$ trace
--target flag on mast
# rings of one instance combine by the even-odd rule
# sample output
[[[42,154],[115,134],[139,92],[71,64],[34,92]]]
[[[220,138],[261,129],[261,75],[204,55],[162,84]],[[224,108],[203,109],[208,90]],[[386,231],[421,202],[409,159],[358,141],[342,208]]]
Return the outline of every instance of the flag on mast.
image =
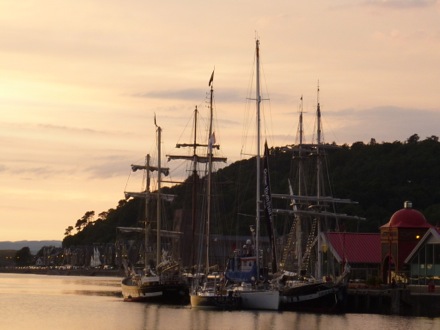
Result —
[[[212,152],[213,147],[216,142],[215,133],[214,131],[209,139],[209,151]]]
[[[212,73],[210,78],[208,86],[209,85],[210,87],[212,83],[214,78],[214,74],[215,68]]]

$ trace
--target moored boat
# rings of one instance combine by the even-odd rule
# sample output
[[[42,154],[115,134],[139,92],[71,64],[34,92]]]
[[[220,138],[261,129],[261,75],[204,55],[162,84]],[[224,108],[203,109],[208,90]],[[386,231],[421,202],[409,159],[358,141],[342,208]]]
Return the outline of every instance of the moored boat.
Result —
[[[349,265],[345,264],[341,270],[339,265],[330,264],[330,260],[326,260],[326,267],[324,267],[323,256],[325,254],[323,240],[324,232],[337,229],[341,220],[365,220],[360,217],[337,213],[337,205],[346,204],[356,204],[350,200],[335,198],[330,195],[331,190],[323,179],[327,175],[327,171],[323,169],[325,162],[326,148],[334,148],[334,146],[323,144],[321,138],[321,111],[318,97],[316,114],[317,124],[317,142],[313,144],[303,144],[303,114],[301,97],[301,102],[299,126],[299,144],[288,148],[294,152],[293,159],[297,161],[297,176],[295,177],[296,189],[290,186],[290,194],[271,194],[275,198],[280,198],[289,201],[289,209],[275,209],[274,212],[280,214],[287,214],[292,220],[290,231],[285,237],[285,242],[282,259],[280,263],[281,269],[274,280],[280,291],[280,309],[285,310],[327,313],[343,313],[347,298],[347,283],[349,271]],[[309,169],[304,168],[306,164],[310,165]]]
[[[214,70],[209,81],[210,91],[210,111],[208,135],[208,140],[206,144],[197,144],[197,146],[203,146],[207,148],[207,157],[197,157],[198,161],[204,161],[207,165],[207,173],[205,180],[206,209],[201,215],[202,221],[205,225],[201,226],[200,237],[204,237],[203,244],[199,244],[200,248],[198,249],[197,274],[201,274],[201,276],[196,276],[193,281],[190,293],[191,308],[212,309],[236,309],[240,307],[240,300],[228,286],[223,275],[216,272],[212,272],[210,265],[210,244],[211,208],[212,196],[211,189],[213,166],[213,162],[218,161],[226,162],[226,158],[218,157],[214,157],[213,150],[220,147],[215,144],[215,137],[212,126],[213,122],[213,86]]]
[[[260,259],[261,259],[260,242],[261,205],[264,205],[265,213],[269,209],[268,203],[270,196],[265,197],[263,201],[261,198],[261,175],[265,173],[264,178],[264,185],[265,195],[269,189],[268,174],[267,170],[261,171],[261,155],[260,148],[261,144],[260,129],[260,105],[262,99],[260,93],[260,43],[257,38],[255,51],[256,65],[256,74],[255,87],[256,95],[255,99],[256,103],[256,122],[257,126],[256,143],[257,147],[256,164],[256,172],[255,193],[256,197],[255,220],[255,226],[251,226],[252,240],[248,240],[242,251],[236,249],[234,257],[230,260],[225,276],[231,283],[235,283],[233,287],[233,291],[241,300],[241,306],[243,309],[258,310],[278,310],[279,306],[279,290],[271,284],[269,280],[268,274],[263,274]],[[273,244],[272,225],[271,213],[266,214],[266,220],[268,224],[269,238],[271,241],[272,258],[276,257]],[[276,266],[276,260],[272,260],[272,264]],[[267,142],[264,149],[267,150]],[[265,158],[265,166],[267,159]]]
[[[156,125],[156,117],[155,124],[157,128],[158,164],[155,166],[150,165],[150,155],[147,155],[145,165],[132,165],[132,171],[144,170],[146,178],[146,187],[145,191],[138,193],[134,193],[126,192],[126,198],[145,198],[145,213],[144,228],[119,227],[119,231],[124,232],[133,232],[144,233],[143,258],[141,267],[130,266],[125,261],[126,276],[121,282],[121,288],[124,301],[136,301],[181,304],[187,304],[189,301],[189,291],[187,283],[180,270],[180,264],[173,259],[166,251],[161,248],[162,231],[161,226],[161,207],[162,199],[169,200],[172,196],[161,194],[161,175],[168,175],[169,169],[161,167],[160,158],[161,128]],[[149,203],[153,196],[157,200],[156,239],[156,261],[152,260],[152,251],[150,238],[152,221],[149,218]],[[156,193],[150,193],[150,172],[157,171],[158,174],[157,181],[158,188]]]
[[[234,291],[231,287],[225,286],[225,283],[218,274],[212,274],[203,279],[201,286],[196,286],[190,294],[191,307],[201,309],[213,309],[230,310],[239,309],[241,306],[241,299]]]

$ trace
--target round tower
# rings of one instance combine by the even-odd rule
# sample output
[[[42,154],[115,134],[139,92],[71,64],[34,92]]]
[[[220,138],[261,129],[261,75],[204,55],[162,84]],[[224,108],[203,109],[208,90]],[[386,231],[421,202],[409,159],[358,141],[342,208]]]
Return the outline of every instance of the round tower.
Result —
[[[409,201],[404,201],[404,208],[397,211],[392,215],[388,223],[380,227],[382,264],[381,264],[383,279],[383,283],[391,283],[395,281],[403,281],[407,272],[404,261],[418,243],[420,239],[432,225],[429,224],[422,213],[412,208],[412,203]]]

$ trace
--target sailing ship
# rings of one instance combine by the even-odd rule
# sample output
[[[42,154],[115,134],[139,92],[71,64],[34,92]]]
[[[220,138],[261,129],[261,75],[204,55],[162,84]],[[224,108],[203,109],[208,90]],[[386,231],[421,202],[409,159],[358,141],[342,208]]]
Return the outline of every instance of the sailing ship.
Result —
[[[144,228],[136,228],[118,227],[119,231],[124,232],[139,232],[144,234],[143,268],[129,267],[125,261],[126,276],[121,283],[122,294],[125,301],[136,301],[188,304],[188,286],[180,271],[180,264],[171,257],[166,251],[161,248],[162,231],[161,226],[161,209],[162,199],[172,200],[173,196],[161,193],[161,175],[169,175],[169,168],[161,168],[161,127],[157,126],[155,117],[155,123],[157,130],[157,138],[158,162],[157,166],[150,165],[150,155],[147,155],[146,160],[144,165],[132,165],[132,171],[144,170],[146,178],[146,186],[145,191],[140,193],[126,192],[125,194],[127,199],[131,197],[145,199],[145,213]],[[153,197],[157,200],[156,221],[156,262],[150,262],[151,252],[151,246],[150,237],[152,229],[151,226],[152,222],[149,216],[149,202]],[[158,187],[156,193],[150,192],[150,172],[157,171],[157,183]]]
[[[347,295],[347,282],[349,270],[349,265],[345,264],[343,268],[338,270],[333,274],[324,274],[323,259],[326,248],[324,242],[326,226],[330,226],[336,229],[339,219],[365,220],[359,217],[336,213],[336,206],[342,204],[355,204],[351,200],[335,198],[325,190],[324,177],[327,172],[323,170],[326,148],[336,147],[322,143],[322,127],[318,85],[318,99],[316,112],[317,128],[317,142],[313,144],[303,144],[303,121],[302,96],[299,117],[299,145],[289,147],[294,153],[293,159],[297,161],[296,192],[289,182],[290,194],[272,194],[272,198],[279,198],[288,200],[290,204],[290,209],[274,209],[275,213],[288,215],[293,220],[283,250],[282,258],[280,262],[280,271],[274,281],[280,289],[280,310],[333,313],[343,312]],[[306,164],[312,165],[306,169]],[[330,267],[327,263],[326,271]]]
[[[193,199],[192,226],[193,230],[192,243],[192,260],[194,264],[197,247],[204,247],[198,249],[198,259],[192,275],[193,280],[190,295],[191,308],[216,309],[234,309],[239,307],[239,299],[235,296],[232,291],[226,289],[224,278],[222,274],[211,270],[210,264],[211,206],[212,196],[211,189],[213,165],[214,162],[226,162],[226,158],[214,156],[213,149],[219,149],[219,145],[215,142],[215,135],[213,131],[213,86],[214,70],[209,81],[210,91],[210,98],[209,107],[210,111],[208,137],[207,143],[198,143],[196,138],[197,126],[197,108],[196,108],[194,120],[194,143],[179,145],[177,147],[186,146],[193,148],[193,156],[167,156],[171,159],[182,159],[193,160]],[[207,174],[205,177],[205,185],[206,207],[204,214],[200,214],[201,221],[197,224],[196,207],[196,193],[197,163],[204,163],[207,167]],[[207,148],[207,156],[198,156],[196,153],[197,146]],[[200,228],[202,232],[198,241],[195,233],[196,227]]]
[[[225,276],[230,282],[235,283],[233,287],[233,293],[241,298],[241,307],[244,309],[261,310],[278,310],[279,306],[279,292],[270,282],[266,274],[263,275],[261,271],[260,242],[260,228],[261,220],[260,209],[262,204],[261,197],[261,156],[260,151],[261,147],[260,128],[260,106],[261,102],[260,87],[260,60],[259,41],[257,38],[256,43],[256,115],[257,127],[256,142],[257,146],[256,165],[256,202],[255,227],[251,227],[252,239],[247,241],[242,250],[236,250],[234,257],[230,260]],[[268,176],[265,175],[265,191],[267,191],[268,183]],[[267,198],[264,199],[265,209],[267,210],[266,206]],[[267,218],[266,221],[271,221],[271,218]],[[265,143],[265,151],[267,148],[267,143]],[[274,266],[277,260],[273,260]],[[264,174],[269,174],[266,170]],[[269,226],[271,232],[271,223]],[[271,257],[274,258],[274,252]],[[267,158],[264,159],[266,164]]]

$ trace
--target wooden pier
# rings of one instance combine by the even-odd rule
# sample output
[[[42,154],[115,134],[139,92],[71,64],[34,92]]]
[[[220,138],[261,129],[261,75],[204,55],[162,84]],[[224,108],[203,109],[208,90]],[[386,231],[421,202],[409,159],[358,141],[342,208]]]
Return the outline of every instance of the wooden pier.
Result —
[[[350,288],[348,291],[348,299],[346,307],[346,312],[351,313],[366,313],[415,316],[440,317],[440,289],[438,288],[432,292],[425,286],[407,286],[409,287],[389,288]]]

